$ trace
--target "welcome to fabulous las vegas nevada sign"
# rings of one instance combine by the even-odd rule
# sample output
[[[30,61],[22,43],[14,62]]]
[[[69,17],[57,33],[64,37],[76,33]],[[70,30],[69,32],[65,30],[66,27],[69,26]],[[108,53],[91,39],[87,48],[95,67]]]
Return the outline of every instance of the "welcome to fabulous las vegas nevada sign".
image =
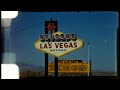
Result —
[[[52,55],[58,58],[69,53],[75,51],[73,50],[81,49],[79,48],[83,47],[84,44],[82,40],[76,37],[75,38],[75,34],[64,34],[61,32],[56,32],[52,35],[52,39],[50,35],[50,38],[48,34],[45,35],[41,35],[39,40],[35,42],[34,46],[36,49]]]
[[[74,51],[83,47],[84,45],[84,43],[81,39],[77,38],[77,35],[73,33],[71,34],[65,34],[61,32],[57,31],[59,32],[56,32],[52,34],[53,33],[49,34],[44,34],[40,35],[39,41],[38,39],[34,44],[34,47],[38,50],[42,51],[48,54],[50,54],[58,58]],[[53,23],[49,23],[48,26],[48,30],[49,28],[51,32],[52,30],[52,29],[56,28],[55,27]]]

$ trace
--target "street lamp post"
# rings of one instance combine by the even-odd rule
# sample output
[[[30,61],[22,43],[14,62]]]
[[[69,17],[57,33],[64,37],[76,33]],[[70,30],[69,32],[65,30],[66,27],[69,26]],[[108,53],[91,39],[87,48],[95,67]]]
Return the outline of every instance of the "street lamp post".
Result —
[[[90,43],[88,41],[88,77],[89,75],[89,71],[90,67],[89,69],[90,65]]]
[[[118,45],[118,31],[119,31],[119,28],[117,29],[117,32],[115,32],[115,77],[117,75],[117,66],[119,66],[117,65],[118,63],[117,63],[117,54],[118,53],[117,50],[118,50],[118,46],[120,46]],[[118,45],[118,46],[117,45]]]

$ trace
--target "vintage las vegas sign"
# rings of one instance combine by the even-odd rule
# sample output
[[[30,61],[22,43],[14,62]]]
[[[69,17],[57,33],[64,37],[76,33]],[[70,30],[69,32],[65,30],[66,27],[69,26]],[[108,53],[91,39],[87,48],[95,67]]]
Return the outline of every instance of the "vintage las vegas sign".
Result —
[[[38,50],[39,50],[52,55],[58,58],[67,54],[74,51],[75,50],[82,48],[84,46],[84,42],[80,39],[75,37],[74,33],[73,35],[74,35],[72,38],[72,34],[65,34],[61,32],[55,32],[52,36],[52,38],[50,35],[51,38],[48,37],[48,35],[41,35],[39,40],[34,43],[34,47]]]

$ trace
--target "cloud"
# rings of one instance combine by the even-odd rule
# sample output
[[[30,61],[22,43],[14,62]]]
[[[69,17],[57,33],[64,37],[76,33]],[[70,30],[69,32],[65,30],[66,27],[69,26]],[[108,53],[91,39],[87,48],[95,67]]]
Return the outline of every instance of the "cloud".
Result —
[[[11,23],[12,19],[1,19],[1,26],[2,28],[6,28],[11,26]]]

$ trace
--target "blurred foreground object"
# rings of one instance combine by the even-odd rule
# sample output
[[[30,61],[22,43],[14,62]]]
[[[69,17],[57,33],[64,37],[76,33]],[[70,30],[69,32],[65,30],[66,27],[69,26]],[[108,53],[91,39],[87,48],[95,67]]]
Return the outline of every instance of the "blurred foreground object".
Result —
[[[19,79],[19,67],[17,65],[13,64],[1,64],[1,79]]]
[[[1,24],[2,28],[5,28],[10,27],[12,19],[16,18],[18,15],[18,11],[1,11],[1,22],[2,26]]]
[[[18,14],[18,11],[1,11],[1,17],[2,19],[6,18],[11,19],[16,18]]]

